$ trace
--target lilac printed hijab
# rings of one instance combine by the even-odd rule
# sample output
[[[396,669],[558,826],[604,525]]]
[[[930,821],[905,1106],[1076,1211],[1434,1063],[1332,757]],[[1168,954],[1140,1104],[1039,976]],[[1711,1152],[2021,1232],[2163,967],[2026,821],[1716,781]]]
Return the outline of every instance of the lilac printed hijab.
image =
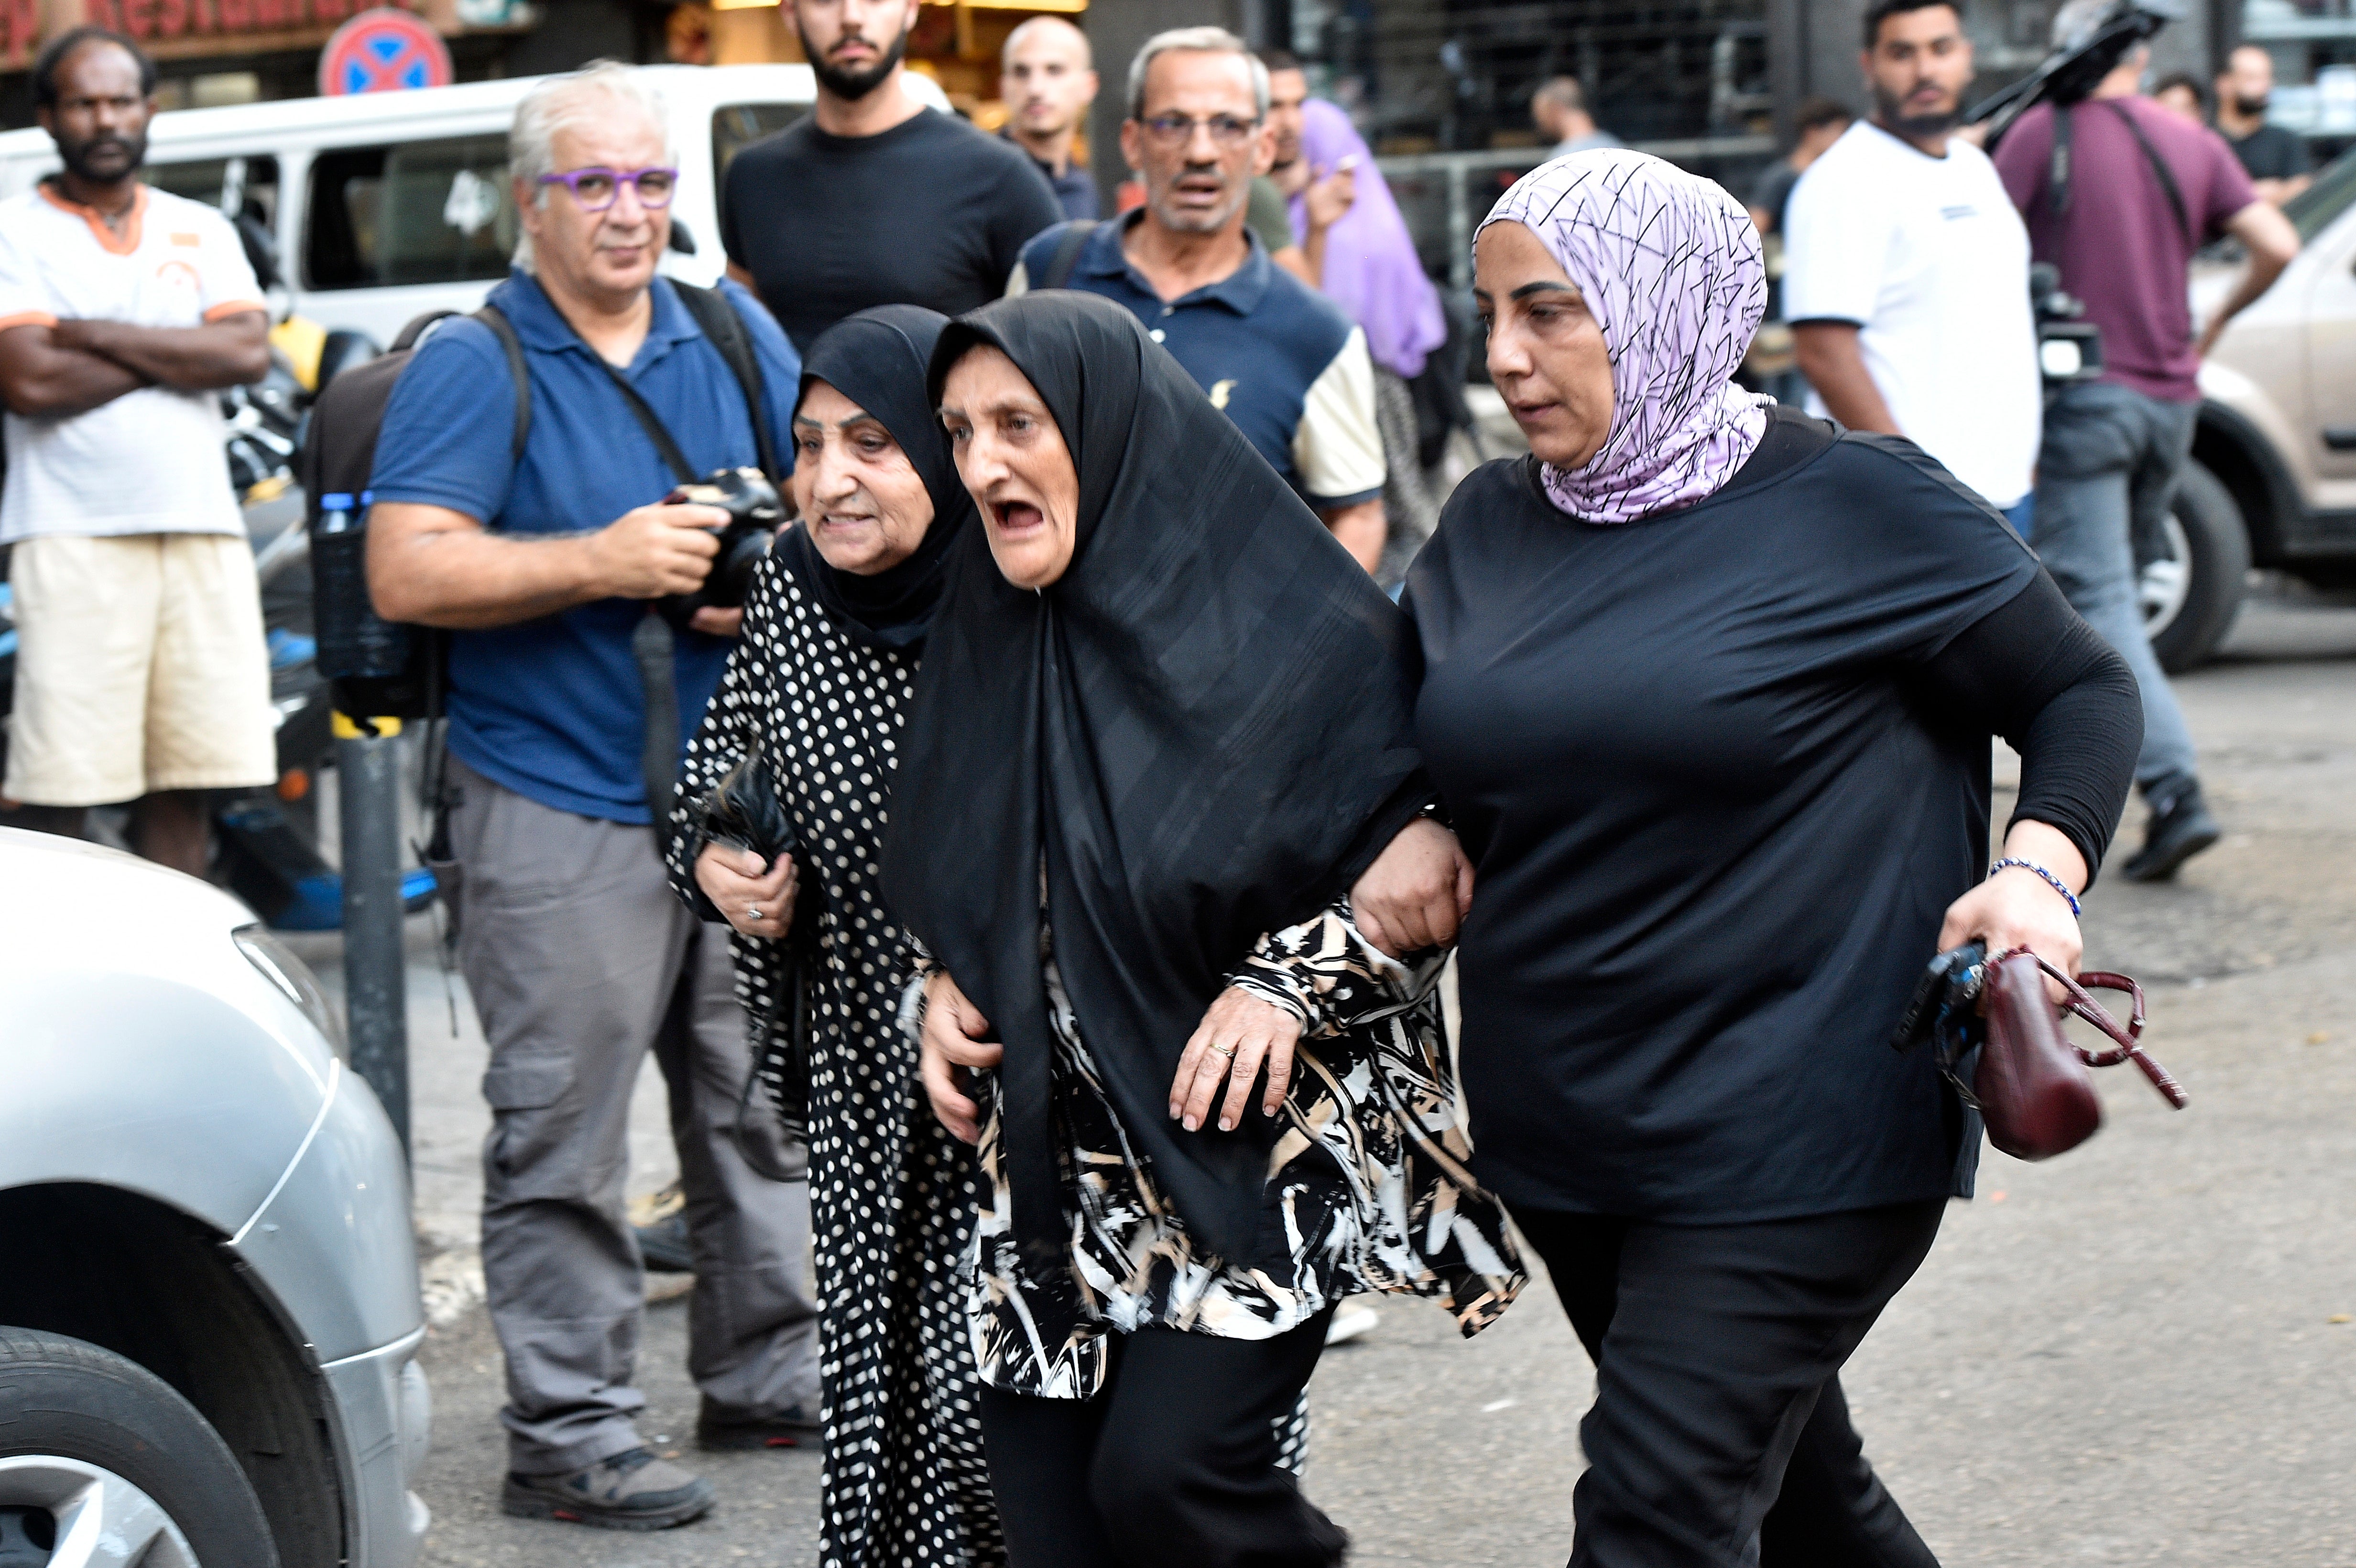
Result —
[[[1612,367],[1614,410],[1611,432],[1594,458],[1577,471],[1543,464],[1544,488],[1558,508],[1588,523],[1620,523],[1694,504],[1721,487],[1749,457],[1764,433],[1771,400],[1747,393],[1730,383],[1764,311],[1767,286],[1760,241],[1744,208],[1719,186],[1648,155],[1607,148],[1558,156],[1524,176],[1501,198],[1482,226],[1515,220],[1529,229],[1582,293],[1603,334]]]

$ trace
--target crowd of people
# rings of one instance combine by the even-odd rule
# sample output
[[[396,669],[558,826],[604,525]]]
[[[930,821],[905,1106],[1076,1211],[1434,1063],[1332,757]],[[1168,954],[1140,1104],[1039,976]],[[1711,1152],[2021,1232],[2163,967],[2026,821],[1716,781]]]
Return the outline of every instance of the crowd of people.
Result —
[[[1866,119],[1824,104],[1750,202],[1610,139],[1566,78],[1533,105],[1556,151],[1484,215],[1472,259],[1488,377],[1530,447],[1433,494],[1410,387],[1444,358],[1451,324],[1364,139],[1300,68],[1211,27],[1160,33],[1126,63],[1120,144],[1141,199],[1107,219],[1074,149],[1098,79],[1080,29],[1043,16],[1007,39],[1000,135],[924,106],[903,77],[916,0],[791,0],[818,92],[810,115],[736,156],[721,196],[728,275],[709,291],[662,276],[678,152],[645,80],[605,63],[536,86],[510,129],[516,264],[477,316],[444,322],[402,369],[383,418],[366,529],[375,608],[449,635],[444,818],[459,957],[487,1040],[483,1272],[506,1366],[509,1513],[633,1530],[701,1518],[715,1490],[637,1430],[641,1259],[623,1207],[628,1091],[650,1051],[668,1083],[694,1271],[689,1350],[703,1449],[821,1448],[819,1558],[827,1564],[1333,1564],[1348,1541],[1302,1489],[1310,1379],[1346,1303],[1377,1292],[1432,1297],[1472,1336],[1512,1307],[1535,1253],[1597,1370],[1571,1562],[1601,1568],[1934,1562],[1860,1451],[1838,1373],[1974,1180],[1980,1124],[1929,1060],[1885,1045],[1928,955],[1973,939],[2077,967],[2076,914],[2135,782],[2153,813],[2126,875],[2164,879],[2215,838],[2190,741],[2133,613],[2131,530],[2163,506],[2189,442],[2197,357],[2297,247],[2226,142],[2140,96],[2140,53],[2072,111],[2032,110],[1989,158],[1956,126],[1973,61],[1952,0],[1879,0],[1865,19]],[[263,306],[226,222],[136,181],[154,69],[130,40],[87,28],[51,46],[35,74],[66,171],[0,219],[0,372],[11,460],[1,518],[27,638],[5,794],[62,832],[84,805],[145,795],[163,846],[181,795],[268,776],[235,722],[175,727],[195,684],[218,711],[261,678],[252,577],[203,400],[254,371]],[[735,607],[652,613],[711,574],[726,512],[664,499],[682,475],[757,466],[789,491],[793,517]],[[2108,379],[2043,389],[2026,283],[2047,259],[2104,330]],[[1736,384],[1771,295],[1764,233],[1780,238],[1808,411]],[[2198,339],[2183,299],[2190,251],[2217,233],[2248,247],[2244,280]],[[2022,753],[2019,799],[1989,869],[1991,736]],[[158,463],[131,485],[88,460],[130,420]],[[1461,1032],[1451,1049],[1438,980],[1460,960]],[[2054,25],[2067,45],[2107,2],[2072,0]],[[2052,190],[2057,123],[2075,138],[2071,190]],[[2265,97],[2235,59],[2234,113]]]

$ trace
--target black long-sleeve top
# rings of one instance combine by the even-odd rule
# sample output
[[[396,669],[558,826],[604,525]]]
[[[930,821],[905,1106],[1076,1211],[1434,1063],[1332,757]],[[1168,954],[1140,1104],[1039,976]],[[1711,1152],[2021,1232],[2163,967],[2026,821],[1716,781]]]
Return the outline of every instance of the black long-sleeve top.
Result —
[[[1730,483],[1696,507],[1621,526],[1589,526],[1553,507],[1527,460],[1491,464],[1461,485],[1409,577],[1407,599],[1424,662],[1417,722],[1425,760],[1477,869],[1476,898],[1461,939],[1463,1075],[1480,1177],[1511,1203],[1701,1223],[1740,1222],[1969,1193],[1977,1129],[1922,1055],[1899,1057],[1886,1043],[1952,902],[1983,876],[1989,848],[1989,737],[2003,733],[2025,756],[2019,816],[2052,824],[2096,865],[2123,805],[2141,731],[2135,686],[2123,663],[2086,630],[2004,521],[1908,442],[1847,432],[1779,409],[1757,453]]]

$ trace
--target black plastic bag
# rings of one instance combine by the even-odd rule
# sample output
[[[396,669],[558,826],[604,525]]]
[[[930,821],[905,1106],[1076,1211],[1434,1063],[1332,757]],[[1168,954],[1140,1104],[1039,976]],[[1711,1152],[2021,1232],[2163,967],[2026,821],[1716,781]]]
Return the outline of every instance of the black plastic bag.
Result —
[[[824,905],[819,879],[806,859],[798,858],[798,841],[790,816],[780,799],[765,746],[756,743],[700,801],[698,814],[706,840],[751,850],[773,868],[782,857],[798,858],[797,899],[786,938],[773,944],[776,975],[768,1016],[759,1020],[753,1078],[768,1086],[788,1140],[806,1148],[808,1135],[812,987],[822,982],[824,960],[818,944],[818,923]],[[789,1173],[770,1168],[776,1161],[757,1158],[741,1145],[750,1165],[773,1179],[800,1179],[806,1172],[806,1153],[797,1150],[803,1168]]]

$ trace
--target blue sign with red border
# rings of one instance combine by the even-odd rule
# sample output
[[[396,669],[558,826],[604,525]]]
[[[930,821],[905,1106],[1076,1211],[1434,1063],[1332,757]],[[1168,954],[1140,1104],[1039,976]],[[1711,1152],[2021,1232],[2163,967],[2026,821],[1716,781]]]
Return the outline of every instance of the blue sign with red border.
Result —
[[[317,87],[322,95],[334,96],[450,85],[455,70],[446,43],[424,20],[409,11],[388,6],[366,10],[340,26],[321,50]]]

